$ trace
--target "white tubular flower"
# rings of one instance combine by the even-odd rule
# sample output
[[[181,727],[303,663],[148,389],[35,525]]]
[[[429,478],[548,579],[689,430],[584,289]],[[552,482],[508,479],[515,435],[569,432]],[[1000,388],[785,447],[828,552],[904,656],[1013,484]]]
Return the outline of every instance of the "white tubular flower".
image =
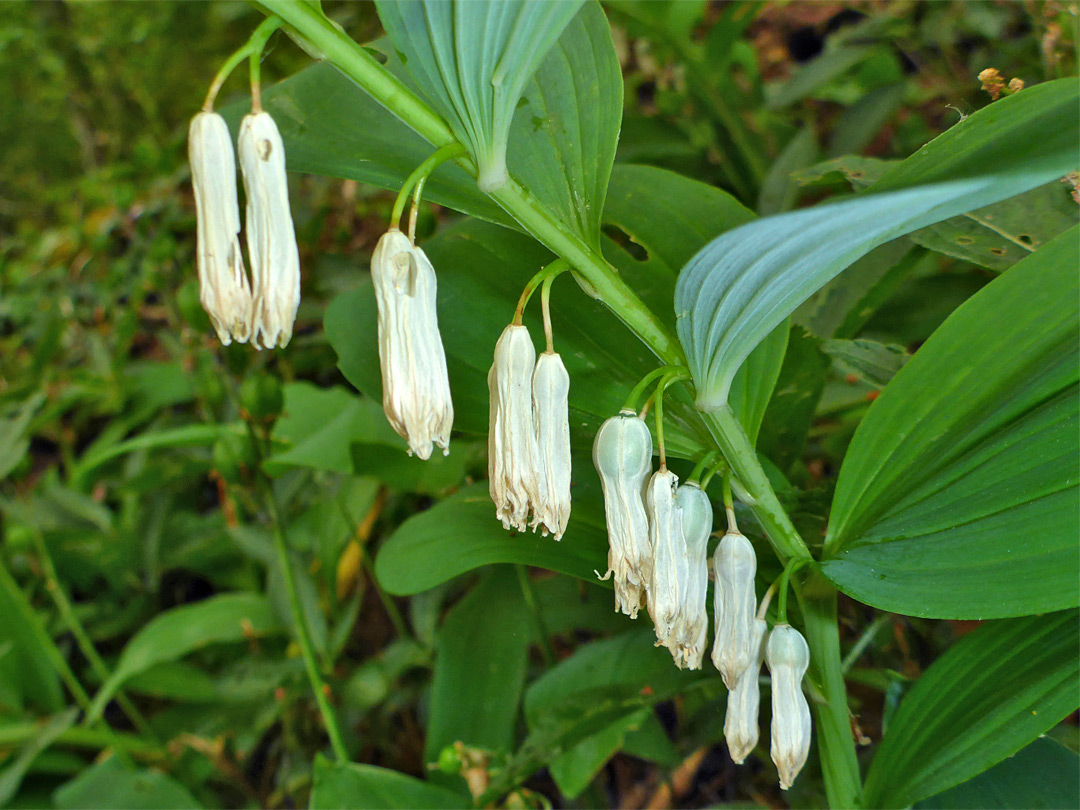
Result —
[[[223,118],[214,112],[201,112],[192,119],[189,129],[189,155],[197,218],[197,264],[200,287],[200,300],[223,344],[228,345],[234,340],[242,343],[248,341],[253,331],[253,314],[251,286],[245,269],[239,241],[240,222],[237,193],[235,159],[229,130]]]
[[[754,585],[756,570],[756,556],[750,542],[741,534],[729,532],[723,537],[714,554],[715,589],[714,594],[714,619],[716,627],[712,661],[721,674],[725,684],[729,690],[733,689],[753,658],[753,640],[756,603]]]
[[[489,490],[496,507],[496,513],[506,529],[526,530],[529,507],[540,502],[539,492],[545,487],[539,479],[543,470],[536,464],[537,452],[531,390],[536,357],[534,347],[526,327],[512,324],[505,328],[496,345],[493,364],[488,375],[490,410],[488,446]]]
[[[537,360],[532,380],[532,400],[537,442],[537,462],[542,468],[538,500],[533,506],[533,527],[540,525],[545,536],[550,532],[558,542],[565,532],[571,509],[571,467],[568,410],[569,376],[558,352],[544,352]]]
[[[771,675],[772,694],[771,756],[779,772],[780,787],[785,790],[789,789],[807,760],[811,737],[811,717],[808,703],[802,691],[802,680],[809,663],[809,648],[803,636],[788,624],[775,625],[768,639],[765,659]]]
[[[593,449],[593,460],[602,484],[609,541],[608,568],[604,578],[614,575],[616,611],[635,618],[640,607],[642,594],[647,588],[652,566],[652,556],[649,541],[649,526],[642,494],[645,483],[651,469],[652,441],[648,428],[633,410],[625,410],[603,422],[596,436]]]
[[[658,644],[663,644],[671,649],[675,647],[675,628],[689,584],[689,577],[686,548],[682,525],[682,513],[676,501],[677,477],[667,469],[661,469],[652,475],[646,490],[646,510],[649,520],[649,534],[653,557],[653,565],[647,593],[648,610],[654,623]]]
[[[706,608],[708,577],[707,545],[713,524],[713,513],[711,501],[698,484],[691,482],[678,488],[675,497],[677,507],[681,510],[681,523],[685,542],[687,579],[680,591],[679,611],[674,630],[674,644],[670,647],[676,663],[681,668],[700,669],[707,643],[708,618]]]
[[[753,643],[756,656],[739,679],[735,687],[728,692],[727,705],[724,727],[724,734],[732,760],[737,764],[742,764],[747,756],[752,752],[759,739],[760,668],[765,654],[765,638],[767,631],[767,623],[762,619],[755,619]]]
[[[286,346],[291,338],[296,313],[300,298],[300,271],[298,250],[290,211],[283,144],[276,124],[267,112],[248,114],[242,121],[239,137],[239,156],[247,199],[246,218],[246,236],[253,280],[253,295],[257,333],[253,337],[257,347],[271,348]]]
[[[414,246],[404,234],[394,227],[380,238],[372,258],[371,269],[378,309],[378,344],[382,377],[384,411],[391,426],[408,442],[409,452],[425,460],[430,457],[433,442],[447,454],[454,414],[444,351],[439,330],[436,309],[437,281],[433,267],[422,250]]]

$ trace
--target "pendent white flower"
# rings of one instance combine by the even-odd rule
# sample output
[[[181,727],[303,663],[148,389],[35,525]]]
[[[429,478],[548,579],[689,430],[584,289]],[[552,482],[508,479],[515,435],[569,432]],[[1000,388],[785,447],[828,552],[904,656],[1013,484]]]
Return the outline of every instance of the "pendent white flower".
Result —
[[[680,668],[700,669],[707,643],[708,618],[706,608],[709,565],[707,557],[707,546],[713,524],[713,511],[711,501],[698,484],[691,482],[677,488],[676,504],[681,512],[681,522],[685,544],[687,579],[679,594],[679,607],[670,648],[676,663]]]
[[[754,583],[756,572],[756,556],[750,542],[741,534],[729,531],[717,546],[713,559],[715,579],[714,604],[715,639],[711,659],[719,671],[728,689],[733,689],[753,658],[753,645],[756,602]]]
[[[507,529],[526,530],[530,506],[540,502],[542,469],[536,462],[538,454],[533,416],[532,383],[536,354],[528,330],[522,325],[511,324],[505,328],[496,345],[493,364],[488,375],[490,401],[488,443],[489,489],[498,517]]]
[[[559,541],[565,532],[571,509],[571,474],[570,437],[568,411],[569,377],[559,353],[547,351],[541,354],[536,362],[532,380],[532,396],[537,452],[536,462],[543,469],[538,481],[538,500],[533,505],[532,527],[540,526],[545,537],[549,532]]]
[[[808,703],[802,690],[802,681],[809,664],[809,648],[803,636],[788,624],[775,625],[768,639],[765,659],[771,675],[772,695],[771,756],[779,772],[780,787],[785,790],[789,789],[807,760],[811,737],[811,717]]]
[[[214,112],[201,112],[192,119],[189,129],[189,157],[196,208],[197,228],[197,263],[201,301],[222,343],[227,346],[234,340],[243,343],[251,338],[255,326],[251,285],[245,268],[239,240],[240,222],[237,191],[235,158],[229,130],[223,118]]]
[[[299,256],[289,204],[284,147],[276,124],[267,112],[259,112],[246,115],[241,124],[239,139],[239,157],[247,199],[246,218],[246,237],[253,281],[252,289],[256,331],[252,338],[257,347],[271,348],[286,346],[291,338],[300,296],[300,275]]]
[[[414,245],[395,227],[381,237],[372,258],[371,269],[378,309],[378,342],[382,379],[384,411],[391,426],[409,443],[409,452],[425,460],[429,458],[434,444],[447,453],[454,416],[444,350],[439,329],[436,308],[437,282],[434,269],[422,250]]]
[[[760,669],[765,653],[765,638],[767,631],[767,624],[764,619],[755,619],[754,628],[753,646],[756,652],[753,660],[740,677],[733,689],[729,690],[728,694],[724,728],[724,734],[732,760],[741,765],[757,744],[759,737]]]
[[[682,525],[682,513],[676,501],[677,477],[669,470],[663,468],[652,475],[646,490],[646,511],[649,521],[649,535],[653,558],[652,572],[647,593],[648,610],[653,621],[658,643],[672,648],[676,642],[675,628],[689,584],[686,545]]]
[[[593,449],[593,460],[602,484],[609,543],[608,566],[604,579],[614,575],[616,610],[635,619],[651,575],[652,557],[649,541],[649,526],[643,498],[643,488],[651,470],[652,440],[648,428],[633,410],[625,410],[604,422],[596,436]]]

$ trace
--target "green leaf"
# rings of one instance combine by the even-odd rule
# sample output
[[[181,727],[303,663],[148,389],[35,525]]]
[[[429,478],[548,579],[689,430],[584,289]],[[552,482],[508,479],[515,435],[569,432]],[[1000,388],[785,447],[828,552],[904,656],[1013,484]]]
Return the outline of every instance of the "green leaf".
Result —
[[[514,178],[593,247],[600,248],[600,224],[617,145],[622,115],[622,74],[611,37],[610,28],[599,3],[587,2],[551,49],[517,107],[512,128],[509,167]],[[573,1],[551,4],[572,7]]]
[[[38,392],[28,398],[17,407],[5,412],[0,420],[0,478],[5,478],[21,461],[29,448],[30,440],[28,433],[32,419],[46,401],[45,394]]]
[[[182,784],[162,772],[146,768],[139,770],[116,754],[89,767],[72,780],[60,787],[54,794],[54,805],[59,810],[78,810],[82,808],[109,808],[113,810],[185,810],[203,807]]]
[[[841,468],[826,541],[823,571],[842,591],[882,610],[938,618],[993,618],[1031,614],[1078,605],[1080,551],[1077,547],[1078,419],[1078,282],[1075,264],[1078,229],[1066,233],[989,284],[953,313],[888,385],[860,424]]]
[[[5,763],[0,773],[0,806],[7,807],[18,791],[27,772],[37,757],[61,735],[71,727],[78,717],[79,708],[71,708],[65,712],[55,715],[42,725],[34,736],[27,741],[18,754]]]
[[[593,508],[583,508],[581,488],[576,485],[573,491],[574,506],[564,540],[558,543],[539,534],[516,535],[503,529],[496,517],[486,483],[471,486],[406,520],[382,546],[376,560],[376,574],[380,583],[391,593],[405,595],[421,592],[477,567],[494,563],[517,563],[546,568],[593,582],[597,581],[594,571],[606,569],[607,540],[602,511],[597,514],[596,493],[591,497]],[[575,482],[582,464],[588,464],[587,456],[575,456]],[[587,472],[589,479],[596,477],[590,466]]]
[[[16,707],[22,708],[21,703],[27,701],[47,711],[57,711],[65,704],[49,646],[50,636],[41,618],[9,572],[5,562],[0,561],[0,677],[10,698],[16,702]]]
[[[846,340],[830,339],[822,342],[821,347],[823,351],[837,361],[842,369],[859,377],[880,388],[888,383],[910,358],[908,352],[901,346],[894,344],[886,344],[866,339]]]
[[[87,714],[92,719],[99,718],[105,706],[126,679],[159,663],[176,660],[210,644],[236,642],[281,631],[282,627],[267,599],[263,596],[251,593],[230,593],[215,596],[194,604],[175,608],[159,614],[147,624],[127,643],[109,679],[101,688]]]
[[[584,790],[607,761],[624,746],[630,734],[645,727],[658,732],[670,749],[670,744],[662,729],[655,726],[655,718],[647,700],[650,695],[672,692],[701,678],[673,667],[668,651],[653,645],[654,635],[647,627],[582,646],[571,656],[549,670],[530,686],[525,696],[525,711],[530,729],[540,729],[552,715],[573,714],[573,708],[603,692],[637,693],[644,698],[642,704],[627,707],[626,712],[568,748],[551,750],[550,770],[564,795],[573,799]]]
[[[792,176],[796,171],[811,165],[820,155],[813,127],[804,127],[797,132],[786,145],[772,165],[762,182],[757,203],[758,212],[763,215],[770,215],[790,210],[797,200],[799,188]]]
[[[463,810],[471,805],[464,797],[438,786],[427,783],[397,771],[365,764],[331,762],[317,753],[314,766],[314,782],[310,803],[311,810]]]
[[[972,778],[1026,745],[1076,709],[1080,627],[1075,610],[1049,615],[989,623],[965,637],[930,667],[905,696],[874,759],[866,780],[864,800],[865,807],[901,808]]]
[[[556,3],[531,3],[524,0],[481,0],[446,2],[439,0],[410,0],[406,2],[376,2],[380,18],[404,65],[429,101],[447,121],[458,140],[468,147],[479,168],[478,186],[487,192],[498,188],[507,181],[506,152],[512,119],[526,86],[550,48],[580,8],[580,0]]]
[[[1036,740],[1016,754],[970,780],[915,804],[919,810],[1056,810],[1080,806],[1080,758],[1063,745],[1044,737]]]
[[[874,247],[929,224],[1005,199],[1059,178],[1076,165],[1075,145],[1080,136],[1080,88],[1071,79],[1064,79],[1032,87],[973,114],[887,173],[870,190],[880,192],[760,220],[720,236],[695,256],[680,274],[676,295],[678,329],[698,391],[697,405],[705,410],[724,407],[735,372],[759,342],[812,293]]]
[[[450,611],[437,635],[435,670],[431,688],[430,709],[425,748],[427,762],[436,762],[443,747],[459,741],[471,747],[508,752],[512,744],[527,662],[527,649],[531,639],[529,615],[522,597],[521,584],[510,566],[498,566],[488,571],[478,585]]]

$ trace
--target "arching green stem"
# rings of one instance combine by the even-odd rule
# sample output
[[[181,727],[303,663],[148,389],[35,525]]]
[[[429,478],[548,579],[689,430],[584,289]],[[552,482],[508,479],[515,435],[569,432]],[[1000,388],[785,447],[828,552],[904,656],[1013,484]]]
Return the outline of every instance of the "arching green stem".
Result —
[[[255,30],[244,45],[232,54],[221,67],[210,86],[202,108],[205,111],[212,111],[215,100],[222,86],[234,69],[245,59],[251,57],[251,83],[253,95],[253,109],[261,112],[261,102],[257,88],[259,84],[259,60],[266,43],[271,35],[285,23],[279,16],[268,16]]]
[[[703,473],[706,469],[716,458],[719,454],[718,451],[710,451],[703,456],[694,467],[686,483],[693,482],[699,482]]]
[[[792,558],[785,566],[778,582],[777,623],[782,624],[787,624],[787,595],[791,576],[800,568],[811,560],[804,558]]]
[[[646,389],[659,378],[666,374],[676,371],[688,371],[682,366],[678,366],[666,365],[648,372],[635,386],[628,396],[623,408],[625,410],[637,410],[637,403]]]
[[[739,533],[737,522],[734,510],[734,505],[731,482],[732,477],[730,468],[724,471],[722,479],[722,494],[728,526],[728,531],[735,534]]]
[[[530,278],[524,288],[516,306],[513,321],[516,326],[521,324],[525,309],[537,288],[553,279],[563,272],[570,269],[568,263],[561,259],[557,259],[544,267]]]
[[[657,441],[661,471],[666,468],[666,455],[663,431],[663,397],[666,388],[675,382],[682,380],[691,379],[688,371],[683,369],[669,371],[660,381],[654,393],[654,400]]]
[[[415,188],[414,205],[418,203],[425,183],[438,166],[447,161],[467,155],[467,149],[459,143],[454,142],[442,146],[420,164],[408,177],[403,184],[395,200],[391,216],[391,227],[398,227],[411,191]]]

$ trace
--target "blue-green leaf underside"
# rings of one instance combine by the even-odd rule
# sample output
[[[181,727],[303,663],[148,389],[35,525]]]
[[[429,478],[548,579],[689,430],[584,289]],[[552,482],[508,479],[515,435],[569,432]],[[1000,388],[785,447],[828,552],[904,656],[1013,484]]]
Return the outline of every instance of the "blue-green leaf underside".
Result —
[[[1080,228],[1073,228],[1010,269],[958,308],[886,387],[858,429],[841,468],[826,543],[823,571],[842,591],[877,607],[894,612],[941,618],[990,618],[1024,615],[1076,606],[1080,600],[1080,550],[1077,545],[1080,418],[1078,411],[1080,288],[1075,268]]]
[[[1015,195],[1057,179],[1077,165],[1076,144],[1080,136],[1080,90],[1074,80],[1064,79],[1035,86],[973,114],[896,167],[868,189],[872,194],[760,220],[720,236],[698,253],[681,272],[675,298],[678,329],[698,391],[698,406],[707,409],[725,405],[734,374],[751,351],[806,298],[849,265],[880,244],[930,224]]]

